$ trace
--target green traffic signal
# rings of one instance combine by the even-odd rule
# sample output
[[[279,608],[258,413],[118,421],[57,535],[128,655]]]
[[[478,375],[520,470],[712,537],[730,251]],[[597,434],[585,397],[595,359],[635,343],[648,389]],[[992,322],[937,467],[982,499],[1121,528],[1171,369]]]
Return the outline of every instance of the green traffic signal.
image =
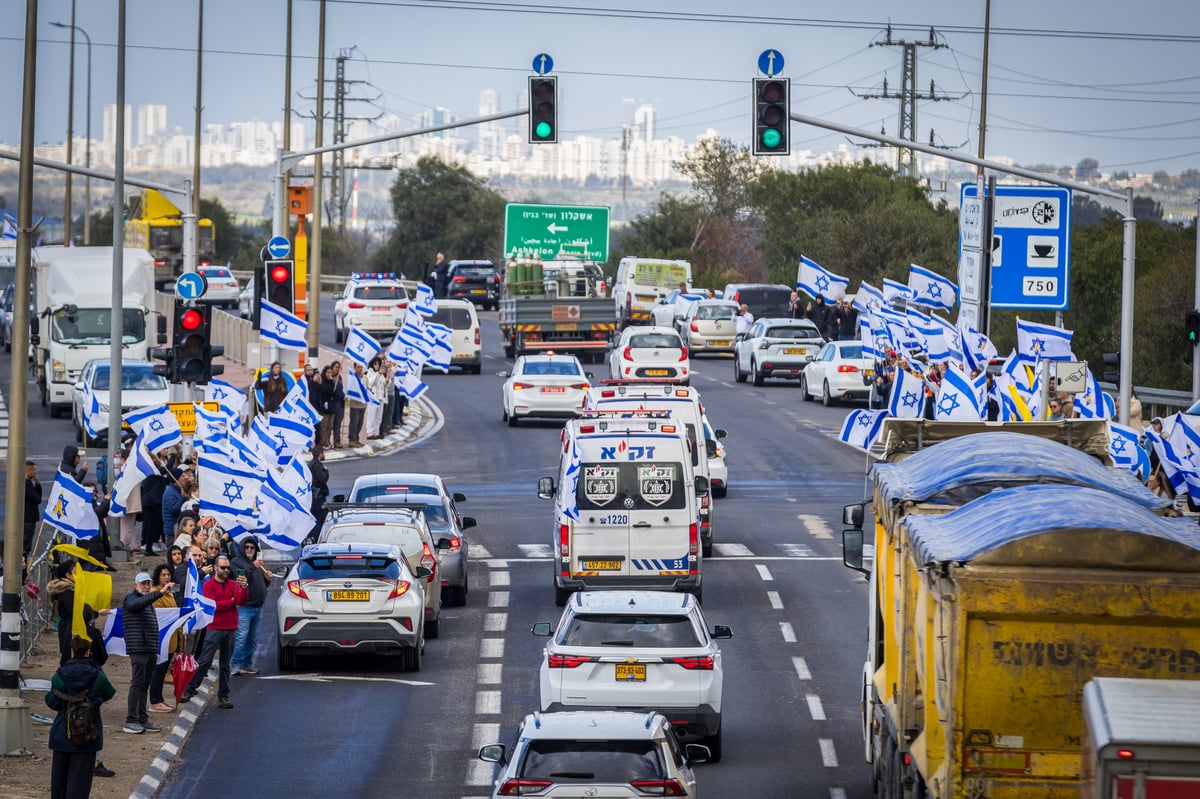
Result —
[[[765,147],[772,149],[778,148],[782,139],[780,132],[774,128],[767,128],[762,135],[762,142]]]
[[[553,129],[550,123],[545,121],[542,121],[537,124],[535,128],[535,134],[538,139],[549,139],[553,133]]]

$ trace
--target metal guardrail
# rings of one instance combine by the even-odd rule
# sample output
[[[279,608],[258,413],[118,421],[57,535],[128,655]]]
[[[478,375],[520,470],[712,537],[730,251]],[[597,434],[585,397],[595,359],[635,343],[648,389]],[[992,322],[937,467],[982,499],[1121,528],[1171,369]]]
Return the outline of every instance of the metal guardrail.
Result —
[[[1142,418],[1144,423],[1155,417],[1164,417],[1186,409],[1192,406],[1195,401],[1191,392],[1162,389],[1150,387],[1134,386],[1134,391],[1142,406]],[[1104,391],[1115,395],[1117,390],[1115,383],[1100,382],[1100,386]]]

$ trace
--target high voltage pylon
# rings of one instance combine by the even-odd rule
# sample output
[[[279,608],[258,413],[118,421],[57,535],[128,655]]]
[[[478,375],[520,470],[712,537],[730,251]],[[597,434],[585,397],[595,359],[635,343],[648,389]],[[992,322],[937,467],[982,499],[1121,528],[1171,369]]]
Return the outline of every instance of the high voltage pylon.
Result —
[[[939,101],[955,99],[945,94],[938,95],[931,79],[928,94],[922,94],[917,91],[917,53],[919,47],[943,48],[948,46],[936,40],[934,28],[930,27],[928,40],[915,40],[893,39],[891,26],[889,22],[884,40],[872,42],[870,46],[892,46],[902,48],[902,66],[901,89],[898,93],[890,91],[885,76],[882,92],[873,94],[857,95],[863,99],[899,99],[899,128],[898,137],[911,142],[917,142],[917,101]],[[916,155],[914,149],[900,148],[897,152],[896,168],[901,174],[916,176]]]

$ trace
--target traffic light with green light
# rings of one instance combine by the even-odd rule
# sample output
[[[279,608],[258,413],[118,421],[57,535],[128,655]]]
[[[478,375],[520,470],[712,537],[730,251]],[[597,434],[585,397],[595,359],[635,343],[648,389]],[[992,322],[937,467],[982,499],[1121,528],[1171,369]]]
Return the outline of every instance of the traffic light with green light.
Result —
[[[790,79],[775,77],[770,78],[757,78],[753,80],[755,122],[752,149],[753,155],[790,155],[790,141],[789,137],[790,123]]]
[[[529,143],[558,143],[557,114],[557,78],[552,76],[530,76],[528,88],[529,104]]]
[[[1185,319],[1185,330],[1188,343],[1193,346],[1200,344],[1200,310],[1193,309],[1187,312]]]

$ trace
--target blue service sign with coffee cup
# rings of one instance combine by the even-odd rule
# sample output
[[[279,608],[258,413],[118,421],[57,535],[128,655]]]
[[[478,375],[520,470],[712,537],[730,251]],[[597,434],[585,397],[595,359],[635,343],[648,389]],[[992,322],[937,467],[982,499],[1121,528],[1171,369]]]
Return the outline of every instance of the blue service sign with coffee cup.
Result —
[[[1064,310],[1068,308],[1069,291],[1071,190],[1066,187],[998,185],[996,189],[991,236],[991,307]],[[973,182],[960,184],[960,201],[977,196],[978,186]],[[959,253],[961,259],[963,244],[960,236]],[[983,243],[988,244],[986,231]]]

